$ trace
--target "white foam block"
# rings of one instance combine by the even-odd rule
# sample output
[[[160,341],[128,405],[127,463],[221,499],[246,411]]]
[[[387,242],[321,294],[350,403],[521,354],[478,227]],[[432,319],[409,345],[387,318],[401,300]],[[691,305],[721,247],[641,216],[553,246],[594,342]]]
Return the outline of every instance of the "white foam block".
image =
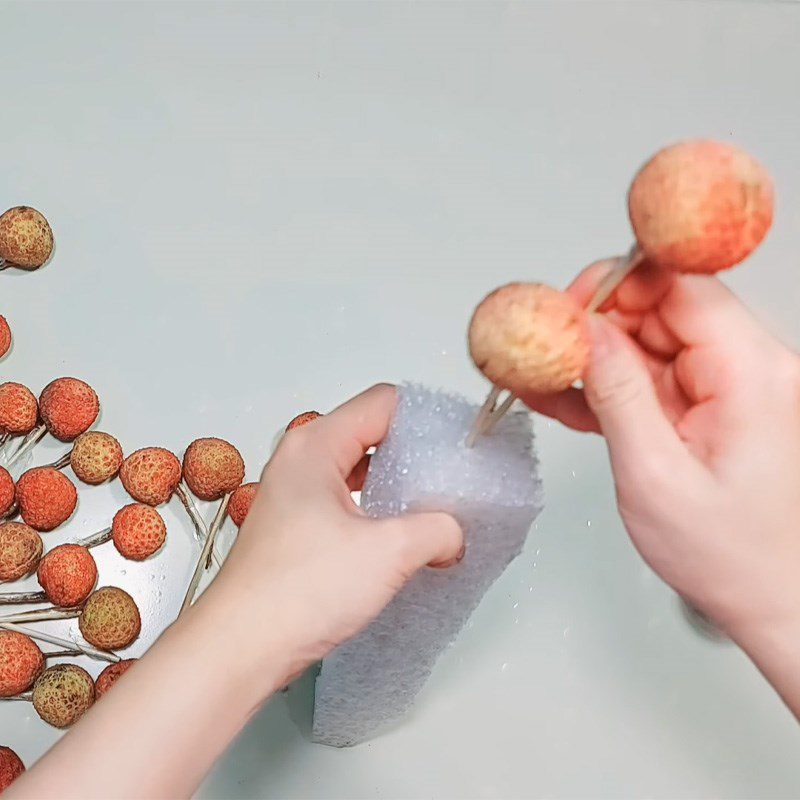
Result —
[[[316,683],[313,739],[332,746],[349,746],[363,741],[407,712],[443,650],[452,642],[493,582],[521,550],[534,519],[542,508],[541,488],[537,473],[530,419],[527,413],[508,414],[489,436],[480,437],[473,450],[463,444],[479,408],[459,397],[414,386],[401,386],[397,410],[387,438],[373,455],[362,497],[362,506],[371,517],[383,517],[418,511],[447,511],[455,516],[463,528],[468,548],[461,564],[445,570],[426,568],[419,572],[365,631],[341,646],[325,659]]]

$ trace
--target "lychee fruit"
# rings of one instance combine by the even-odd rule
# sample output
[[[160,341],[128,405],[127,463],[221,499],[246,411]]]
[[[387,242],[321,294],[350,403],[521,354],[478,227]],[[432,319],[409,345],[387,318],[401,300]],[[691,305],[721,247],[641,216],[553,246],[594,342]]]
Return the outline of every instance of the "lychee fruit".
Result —
[[[183,463],[183,475],[188,486],[197,497],[204,500],[216,500],[231,492],[242,483],[245,471],[244,462],[238,450],[230,443],[222,439],[210,437],[197,439],[190,444],[185,453]]]
[[[642,167],[632,183],[628,199],[629,215],[639,247],[649,261],[661,267],[682,272],[714,273],[731,267],[746,258],[764,238],[771,225],[773,217],[774,191],[771,179],[765,168],[744,151],[728,143],[704,140],[679,142],[662,149]]]
[[[0,581],[14,581],[28,575],[36,569],[42,555],[43,549],[42,539],[36,531],[27,525],[17,522],[7,522],[0,525]]]
[[[125,506],[115,514],[112,525],[112,538],[115,546],[123,557],[137,561],[145,560],[159,550],[164,544],[166,537],[166,526],[160,514],[151,506],[139,503],[133,503]]]
[[[0,518],[4,518],[14,505],[15,499],[15,487],[13,479],[8,471],[4,467],[0,467]]]
[[[39,401],[40,415],[49,432],[56,438],[62,441],[72,441],[91,427],[96,420],[100,409],[98,397],[94,390],[85,382],[76,378],[64,377],[55,380],[48,384],[42,392]]]
[[[316,411],[306,411],[293,418],[288,424],[286,428],[286,432],[305,425],[322,416],[323,415]]]
[[[83,636],[88,642],[96,647],[107,650],[122,649],[129,646],[139,635],[141,628],[141,621],[139,611],[133,598],[124,590],[114,587],[102,587],[94,592],[87,600],[79,618],[79,627]]]
[[[25,435],[29,433],[35,428],[38,417],[38,403],[36,398],[30,390],[22,384],[13,382],[0,383],[0,433],[14,436]]]
[[[67,520],[74,512],[77,502],[77,492],[73,482],[53,467],[37,467],[27,471],[19,478],[16,488],[16,499],[23,520],[34,529],[43,532],[51,531]]]
[[[0,630],[0,697],[11,697],[26,691],[32,686],[44,669],[44,655],[37,645],[29,637],[15,631]]]
[[[104,695],[118,680],[138,659],[125,659],[108,666],[101,672],[96,681],[95,687],[97,700]]]
[[[541,284],[529,283],[513,283],[496,289],[477,306],[471,321],[468,334],[470,353],[478,369],[496,386],[507,389],[514,394],[559,392],[567,388],[580,378],[588,362],[590,346],[586,314],[571,296]]]
[[[37,578],[48,599],[56,606],[69,608],[81,605],[90,595],[97,581],[98,573],[95,560],[87,548],[77,544],[62,544],[52,549],[41,559],[37,572]]]
[[[4,316],[0,315],[0,359],[7,353],[11,346],[12,340],[12,336],[10,328],[6,319]]]
[[[20,206],[9,209],[0,216],[0,261],[6,261],[2,268],[13,266],[32,271],[42,266],[49,258],[53,249],[53,236],[51,228],[46,219],[39,211],[27,206]]]
[[[76,438],[69,457],[70,464],[75,474],[82,482],[92,485],[97,485],[113,478],[117,475],[123,461],[123,452],[120,444],[116,438],[110,434],[98,431],[87,431]]]
[[[259,482],[250,482],[242,485],[235,490],[232,495],[228,507],[228,515],[237,527],[241,527],[248,513],[259,486]]]
[[[25,766],[17,754],[10,748],[6,746],[0,746],[0,794],[20,775],[25,771]]]
[[[74,664],[57,664],[45,670],[34,684],[32,699],[35,710],[44,721],[57,728],[67,728],[74,724],[95,702],[95,692],[94,681],[86,670]]]
[[[167,502],[173,494],[181,479],[181,463],[173,453],[161,447],[149,447],[135,451],[124,460],[120,470],[120,478],[124,487],[133,498],[139,502],[154,506]]]

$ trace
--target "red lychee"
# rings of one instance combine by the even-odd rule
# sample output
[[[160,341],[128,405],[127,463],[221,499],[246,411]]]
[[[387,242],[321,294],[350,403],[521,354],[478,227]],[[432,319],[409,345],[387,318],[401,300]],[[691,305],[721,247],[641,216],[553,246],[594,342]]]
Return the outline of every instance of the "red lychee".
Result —
[[[62,441],[71,441],[90,428],[96,420],[100,410],[98,396],[87,383],[75,378],[65,377],[54,380],[42,391],[39,401],[40,415],[49,432],[56,438]]]
[[[62,544],[52,549],[41,559],[37,572],[37,578],[48,599],[56,606],[69,608],[81,605],[91,593],[97,580],[98,574],[96,563],[90,552],[86,547],[76,544]]]
[[[12,340],[12,336],[10,328],[6,319],[4,316],[0,315],[0,359],[7,353],[11,346]]]
[[[133,598],[124,590],[114,587],[102,587],[94,592],[88,599],[79,618],[79,627],[83,636],[88,642],[96,647],[107,650],[122,649],[129,646],[139,635],[141,628],[141,621],[139,611]]]
[[[240,485],[244,477],[244,462],[238,450],[227,441],[217,438],[201,438],[192,442],[187,449],[183,461],[183,475],[191,491],[199,498],[205,500],[217,500]]]
[[[0,630],[0,697],[10,697],[26,691],[30,688],[42,672],[44,668],[44,657],[40,649],[29,637],[15,631]]]
[[[286,432],[305,425],[313,421],[322,416],[323,415],[316,411],[306,411],[293,418],[286,427]]]
[[[70,464],[75,474],[82,482],[93,485],[102,483],[115,477],[119,471],[123,460],[122,448],[117,439],[110,434],[98,431],[88,431],[76,437],[70,456]]]
[[[43,549],[42,539],[37,532],[27,525],[17,522],[7,522],[0,525],[0,581],[14,581],[28,575],[36,569],[42,555]]]
[[[14,505],[15,497],[15,487],[13,479],[8,471],[4,467],[0,467],[0,518],[5,517]]]
[[[33,705],[40,717],[49,724],[57,728],[67,728],[74,724],[93,704],[95,700],[94,681],[85,669],[73,664],[58,664],[45,670],[37,680],[33,689]]]
[[[59,471],[50,467],[39,467],[26,471],[18,480],[16,490],[16,500],[19,505],[22,518],[27,524],[39,531],[45,532],[53,530],[69,518],[74,511],[77,503],[77,492],[73,483]]]
[[[115,514],[112,525],[112,535],[114,544],[120,554],[129,559],[139,561],[146,559],[159,550],[164,544],[166,537],[166,526],[160,514],[151,506],[135,502],[124,507]]]
[[[11,265],[30,270],[40,268],[51,255],[53,247],[53,236],[52,231],[46,219],[39,211],[27,206],[20,206],[9,209],[0,216],[0,257]]]
[[[95,687],[97,700],[104,695],[118,680],[138,659],[126,659],[119,662],[109,665],[101,672],[96,681]]]
[[[663,149],[644,165],[633,181],[628,198],[629,214],[638,245],[649,261],[659,266],[682,272],[714,273],[737,264],[753,251],[766,235],[773,218],[774,191],[770,176],[762,166],[748,154],[731,144],[702,140],[679,142]]]
[[[564,390],[581,377],[587,363],[590,349],[586,315],[571,296],[540,284],[512,283],[495,290],[482,301],[474,312],[469,329],[469,349],[475,364],[491,382],[516,394],[529,393],[552,393]]]
[[[241,527],[248,513],[259,486],[258,482],[252,482],[243,485],[236,489],[231,496],[228,507],[228,515],[237,527]]]
[[[172,495],[181,479],[181,464],[175,455],[168,450],[158,447],[149,447],[135,451],[124,460],[120,470],[120,478],[124,487],[133,498],[139,502],[154,506],[167,502]]]
[[[31,432],[36,425],[38,417],[38,403],[36,398],[28,388],[21,384],[13,382],[0,383],[0,433],[7,433],[13,436],[25,435]]]
[[[19,757],[11,748],[4,746],[0,746],[0,794],[20,775],[25,771],[25,766]]]

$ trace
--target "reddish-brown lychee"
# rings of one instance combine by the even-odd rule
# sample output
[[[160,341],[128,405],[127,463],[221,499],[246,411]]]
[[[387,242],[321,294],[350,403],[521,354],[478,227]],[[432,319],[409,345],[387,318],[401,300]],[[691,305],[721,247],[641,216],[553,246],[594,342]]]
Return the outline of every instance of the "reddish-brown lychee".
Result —
[[[56,606],[69,608],[81,605],[89,597],[97,581],[98,573],[95,560],[87,548],[77,544],[62,544],[52,549],[41,559],[37,572],[37,578],[48,599]]]
[[[323,415],[316,411],[306,411],[293,418],[286,427],[286,432],[305,425],[313,421],[322,416]]]
[[[0,630],[0,697],[10,697],[26,691],[32,686],[44,669],[44,657],[40,649],[29,637],[15,631]]]
[[[10,748],[6,746],[0,746],[0,794],[20,775],[25,771],[25,766],[17,754]]]
[[[628,198],[629,214],[639,247],[651,262],[662,267],[682,272],[714,273],[737,264],[749,255],[763,239],[772,223],[774,198],[773,184],[767,171],[747,153],[728,143],[703,140],[679,142],[663,149],[644,165],[633,181]]]
[[[125,591],[116,587],[102,587],[94,592],[88,599],[79,618],[79,627],[83,636],[88,642],[96,647],[107,650],[122,649],[129,646],[138,636],[141,629],[141,621],[139,611],[133,598]]]
[[[88,431],[76,437],[70,456],[70,464],[75,474],[82,482],[93,485],[97,485],[113,478],[117,475],[123,461],[123,454],[121,446],[117,439],[110,434],[98,431]]]
[[[0,260],[7,262],[6,266],[15,266],[23,269],[32,270],[41,267],[50,257],[53,247],[53,234],[47,219],[38,211],[28,206],[19,206],[7,210],[0,217]]]
[[[183,475],[191,491],[199,498],[205,500],[215,500],[231,492],[240,485],[244,477],[244,462],[238,450],[230,443],[222,439],[210,437],[197,439],[190,444],[185,453],[183,463]]]
[[[95,692],[94,681],[86,670],[74,664],[58,664],[45,670],[37,680],[33,689],[33,705],[40,717],[49,724],[57,728],[67,728],[74,724],[95,702]]]
[[[65,377],[56,379],[46,386],[39,399],[39,408],[42,419],[51,435],[62,441],[71,441],[90,428],[96,420],[100,410],[98,397],[94,390],[85,382],[75,378]]]
[[[248,513],[259,486],[258,482],[253,482],[244,484],[235,490],[232,495],[228,507],[228,515],[237,527],[241,527]]]
[[[14,505],[15,499],[15,487],[13,479],[8,471],[4,467],[0,467],[0,519],[5,517]]]
[[[27,525],[17,522],[7,522],[0,525],[0,581],[14,581],[28,575],[36,569],[42,555],[43,549],[42,539],[37,532]]]
[[[104,669],[97,678],[95,686],[97,699],[104,695],[119,679],[138,659],[126,659],[115,663],[111,664]]]
[[[7,353],[11,346],[12,340],[12,336],[10,328],[6,319],[4,316],[0,315],[0,359]]]
[[[31,391],[22,384],[13,382],[0,383],[0,433],[16,436],[29,434],[36,425],[38,417],[38,401]]]
[[[571,296],[540,284],[513,283],[502,287],[489,294],[477,307],[469,326],[469,349],[475,364],[491,382],[516,394],[531,393],[552,393],[566,389],[581,376],[587,364],[590,349],[586,315]]]
[[[139,502],[154,506],[167,502],[174,492],[181,478],[181,463],[173,453],[161,447],[149,447],[135,451],[124,460],[120,470],[120,478],[124,487],[133,498]]]
[[[27,471],[19,478],[16,488],[16,498],[22,518],[28,525],[41,532],[51,531],[68,519],[74,511],[77,503],[77,491],[72,481],[57,470],[50,467],[37,467]]]
[[[112,525],[112,537],[115,546],[123,557],[133,560],[140,561],[149,557],[158,551],[164,544],[166,537],[166,526],[160,514],[151,506],[135,502],[124,507],[115,514]]]

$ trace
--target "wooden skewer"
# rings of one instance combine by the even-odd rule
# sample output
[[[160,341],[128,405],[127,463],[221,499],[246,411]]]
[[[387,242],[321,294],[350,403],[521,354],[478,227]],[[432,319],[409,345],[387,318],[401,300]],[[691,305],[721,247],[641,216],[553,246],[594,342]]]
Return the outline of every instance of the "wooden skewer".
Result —
[[[31,628],[9,622],[0,622],[0,628],[21,633],[31,638],[61,647],[65,649],[70,649],[75,648],[79,650],[84,654],[95,659],[105,661],[111,663],[116,663],[120,661],[120,657],[112,652],[107,652],[96,649],[88,645],[68,641],[59,637]]]
[[[186,509],[193,524],[196,538],[201,545],[205,545],[209,533],[205,522],[199,512],[191,496],[190,491],[184,480],[181,480],[176,488],[175,492]],[[222,561],[216,550],[212,550],[212,557],[214,565],[220,570]]]
[[[35,446],[44,436],[47,432],[46,426],[42,423],[29,434],[25,438],[19,447],[10,458],[8,462],[8,467],[13,466],[18,460]]]
[[[493,386],[479,412],[467,437],[465,443],[468,448],[472,448],[477,440],[478,436],[481,435],[484,424],[494,409],[501,390],[498,386]]]

